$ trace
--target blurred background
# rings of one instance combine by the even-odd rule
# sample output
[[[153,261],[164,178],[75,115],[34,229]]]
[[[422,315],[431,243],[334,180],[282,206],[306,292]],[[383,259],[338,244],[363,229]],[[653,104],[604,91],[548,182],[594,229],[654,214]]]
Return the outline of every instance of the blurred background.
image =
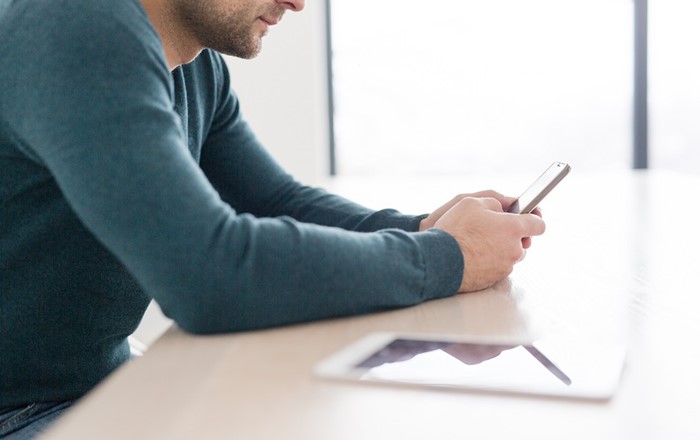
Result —
[[[245,114],[271,152],[300,179],[315,183],[332,173],[341,176],[365,176],[378,174],[431,175],[538,170],[553,160],[569,161],[581,172],[632,168],[633,142],[635,5],[648,4],[648,167],[700,173],[700,58],[695,55],[700,44],[700,2],[693,0],[434,0],[429,3],[412,0],[313,0],[302,13],[291,13],[265,38],[262,55],[251,61],[230,59],[234,87],[241,97]]]
[[[432,174],[535,170],[554,159],[573,163],[577,170],[611,170],[631,167],[632,151],[633,71],[634,51],[634,1],[628,0],[435,0],[429,3],[388,0],[331,1],[337,174]],[[700,172],[700,58],[694,55],[700,46],[700,2],[685,0],[649,0],[648,9],[649,167]]]

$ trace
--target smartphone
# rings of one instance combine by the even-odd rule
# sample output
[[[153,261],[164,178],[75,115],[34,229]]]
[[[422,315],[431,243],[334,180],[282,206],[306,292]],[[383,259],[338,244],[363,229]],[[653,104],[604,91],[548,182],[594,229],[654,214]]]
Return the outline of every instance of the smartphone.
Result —
[[[544,198],[570,171],[570,166],[562,162],[554,162],[511,206],[507,210],[507,212],[520,214],[531,213]]]
[[[625,350],[619,345],[560,336],[527,341],[493,341],[466,339],[455,335],[438,335],[383,333],[372,333],[325,359],[316,366],[314,372],[321,377],[367,383],[375,383],[449,389],[476,392],[498,392],[602,400],[612,397],[619,383],[624,366]]]

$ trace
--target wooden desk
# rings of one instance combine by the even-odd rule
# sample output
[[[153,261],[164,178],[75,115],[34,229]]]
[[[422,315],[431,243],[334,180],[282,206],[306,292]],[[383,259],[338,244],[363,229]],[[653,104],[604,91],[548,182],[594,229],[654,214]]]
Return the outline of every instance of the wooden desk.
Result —
[[[143,357],[120,369],[73,409],[50,433],[48,439],[292,439],[309,440],[519,438],[550,439],[700,439],[700,373],[700,294],[696,281],[700,268],[699,211],[695,195],[700,188],[700,177],[659,172],[592,175],[572,173],[543,204],[548,228],[510,278],[485,291],[427,303],[412,308],[372,315],[227,336],[195,337],[172,328]],[[546,334],[569,334],[625,343],[629,349],[627,366],[620,389],[613,399],[605,403],[349,384],[318,379],[311,375],[312,366],[324,357],[369,332],[382,330],[457,334],[477,336],[523,338]],[[534,175],[509,178],[474,179],[432,181],[335,181],[334,190],[377,207],[402,195],[396,206],[410,212],[428,211],[457,191],[493,187],[518,194]]]

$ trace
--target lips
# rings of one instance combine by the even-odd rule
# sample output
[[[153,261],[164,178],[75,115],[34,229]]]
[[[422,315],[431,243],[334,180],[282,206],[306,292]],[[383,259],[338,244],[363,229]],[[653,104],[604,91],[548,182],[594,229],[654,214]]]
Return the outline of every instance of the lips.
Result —
[[[281,17],[275,18],[264,17],[260,17],[261,20],[271,26],[276,25],[281,19]]]

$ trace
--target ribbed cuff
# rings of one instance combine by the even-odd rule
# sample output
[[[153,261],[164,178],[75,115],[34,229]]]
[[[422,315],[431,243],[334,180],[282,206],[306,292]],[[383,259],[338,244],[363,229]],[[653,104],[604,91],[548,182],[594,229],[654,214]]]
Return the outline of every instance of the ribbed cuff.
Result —
[[[426,272],[426,278],[422,296],[423,300],[446,297],[453,295],[457,292],[461,284],[464,271],[464,261],[462,253],[456,240],[450,234],[435,228],[415,234],[414,237],[418,243],[423,253]]]

